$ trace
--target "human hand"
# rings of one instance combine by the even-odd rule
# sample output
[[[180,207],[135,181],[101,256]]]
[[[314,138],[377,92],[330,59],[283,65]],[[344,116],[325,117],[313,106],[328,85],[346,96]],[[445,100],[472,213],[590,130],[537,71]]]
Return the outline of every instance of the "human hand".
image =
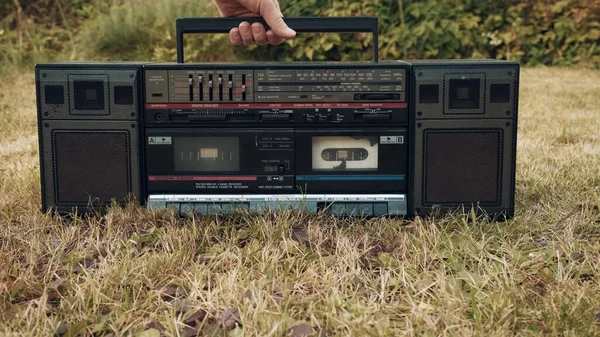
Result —
[[[268,44],[275,45],[281,44],[286,39],[290,39],[295,37],[296,32],[287,26],[283,18],[279,5],[278,0],[213,0],[222,16],[227,17],[243,17],[262,16],[271,29],[266,32],[264,26],[258,22],[251,25],[247,22],[243,22],[237,27],[230,30],[230,40],[232,44],[237,45],[245,44],[248,45],[264,45]]]

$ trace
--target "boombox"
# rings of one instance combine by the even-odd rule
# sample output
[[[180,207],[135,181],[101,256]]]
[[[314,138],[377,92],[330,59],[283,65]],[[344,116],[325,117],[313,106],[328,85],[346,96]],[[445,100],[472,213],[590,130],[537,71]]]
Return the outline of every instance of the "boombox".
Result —
[[[372,32],[374,41],[374,62],[201,64],[184,63],[184,33],[224,33],[241,22],[241,18],[177,19],[178,63],[59,63],[36,65],[36,80],[43,210],[64,212],[85,211],[135,199],[149,208],[175,208],[181,215],[229,213],[237,210],[259,211],[284,208],[330,213],[336,216],[403,216],[428,215],[434,210],[474,210],[481,214],[505,218],[514,216],[516,139],[519,71],[518,63],[497,60],[399,61],[377,62],[377,18],[287,18],[288,25],[299,32]],[[263,20],[243,18],[251,22]]]

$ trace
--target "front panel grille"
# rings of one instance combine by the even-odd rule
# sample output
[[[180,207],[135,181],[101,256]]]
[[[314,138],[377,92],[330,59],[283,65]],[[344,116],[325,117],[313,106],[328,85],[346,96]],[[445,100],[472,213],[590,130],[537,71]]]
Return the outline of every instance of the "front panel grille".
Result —
[[[414,156],[412,209],[418,214],[425,215],[438,208],[453,210],[480,206],[487,214],[512,214],[514,206],[514,158],[516,125],[509,119],[478,119],[464,120],[448,119],[446,120],[424,120],[416,122],[414,132]]]
[[[49,69],[45,68],[38,69],[36,79],[38,83],[38,115],[41,120],[124,120],[137,121],[139,111],[139,71],[136,67],[119,69],[90,66],[88,69],[82,67]]]
[[[130,170],[130,158],[128,133],[123,131],[61,131],[53,132],[53,148],[56,177],[56,188],[55,192],[57,203],[67,203],[110,202],[113,198],[120,202],[124,200],[131,191]]]
[[[501,131],[436,130],[425,132],[425,144],[424,165],[425,169],[424,190],[424,205],[469,203],[498,204],[500,196],[501,158],[501,152],[502,136]]]
[[[512,65],[493,67],[483,65],[479,66],[465,67],[451,66],[442,63],[437,66],[415,66],[414,71],[414,93],[415,97],[414,118],[420,120],[426,119],[499,118],[516,118],[517,99],[518,68]]]
[[[131,197],[141,198],[140,171],[139,123],[125,121],[108,121],[78,120],[60,121],[47,120],[41,126],[41,134],[42,206],[44,210],[51,208],[61,211],[70,212],[76,207],[82,210],[90,206],[95,209],[112,201],[125,202]]]
[[[45,104],[52,105],[59,105],[64,104],[64,86],[58,85],[47,85],[45,89],[44,100]]]
[[[118,105],[130,105],[134,104],[134,93],[133,86],[115,86],[114,89],[114,103]]]
[[[509,103],[511,98],[510,91],[511,93],[511,88],[510,84],[491,84],[490,87],[490,103]]]

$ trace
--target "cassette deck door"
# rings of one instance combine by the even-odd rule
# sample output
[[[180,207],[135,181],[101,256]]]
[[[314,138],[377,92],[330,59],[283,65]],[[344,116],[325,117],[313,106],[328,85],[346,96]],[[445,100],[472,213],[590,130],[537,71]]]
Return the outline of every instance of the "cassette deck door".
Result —
[[[263,193],[293,193],[294,184],[294,132],[290,129],[271,129],[265,130],[251,129],[185,128],[174,128],[170,129],[146,129],[146,150],[147,186],[149,193],[196,193],[200,194]]]
[[[301,192],[341,194],[346,193],[376,193],[380,194],[391,193],[406,193],[407,157],[407,146],[406,142],[407,130],[403,128],[380,128],[372,129],[350,129],[334,130],[298,129],[295,136],[296,150],[296,184]]]

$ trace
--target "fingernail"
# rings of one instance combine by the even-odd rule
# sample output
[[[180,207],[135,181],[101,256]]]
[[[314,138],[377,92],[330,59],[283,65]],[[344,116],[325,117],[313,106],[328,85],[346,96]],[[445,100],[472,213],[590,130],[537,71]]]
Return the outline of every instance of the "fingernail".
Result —
[[[292,36],[292,37],[296,35],[296,32],[292,29],[288,27],[288,28],[285,29],[285,33],[288,35]]]
[[[241,25],[239,29],[241,29],[239,30],[245,33],[249,33],[250,31],[250,27],[247,25]]]
[[[253,25],[252,28],[253,33],[258,34],[261,32],[261,27],[258,25]]]

